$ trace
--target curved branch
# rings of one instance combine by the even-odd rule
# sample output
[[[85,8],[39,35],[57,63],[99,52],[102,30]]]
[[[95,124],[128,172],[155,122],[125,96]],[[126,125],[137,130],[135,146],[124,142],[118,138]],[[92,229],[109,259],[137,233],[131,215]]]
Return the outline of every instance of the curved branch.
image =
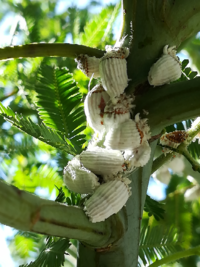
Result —
[[[86,54],[90,56],[95,56],[99,58],[103,56],[105,51],[81,45],[72,44],[64,43],[35,43],[31,44],[28,44],[24,45],[7,47],[3,48],[0,49],[0,60],[5,60],[18,58],[33,57],[68,57],[75,58],[80,54]]]
[[[109,219],[104,222],[96,223],[91,223],[88,219],[84,212],[80,207],[72,206],[67,206],[60,203],[42,199],[36,196],[21,190],[13,186],[8,185],[0,181],[0,223],[25,231],[29,231],[47,235],[59,236],[79,240],[86,243],[90,246],[95,247],[100,247],[107,246],[112,243],[117,241],[121,237],[124,232],[123,218],[118,215],[111,216]]]
[[[200,115],[200,106],[199,102],[200,96],[200,89],[199,91],[200,83],[200,77],[199,77],[192,80],[174,83],[169,85],[162,86],[153,88],[152,86],[149,90],[143,94],[137,97],[135,102],[136,104],[136,108],[135,112],[137,113],[144,109],[148,111],[149,124],[153,133],[156,132],[156,133],[165,127],[174,123],[188,119],[196,117]]]

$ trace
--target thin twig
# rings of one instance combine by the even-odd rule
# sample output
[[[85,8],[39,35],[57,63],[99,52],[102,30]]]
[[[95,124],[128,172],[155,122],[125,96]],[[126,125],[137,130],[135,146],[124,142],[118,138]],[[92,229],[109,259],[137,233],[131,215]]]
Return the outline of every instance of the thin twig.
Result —
[[[68,57],[75,58],[80,54],[86,54],[90,56],[95,56],[99,58],[103,56],[105,51],[81,45],[72,44],[64,43],[35,43],[33,44],[29,44],[17,46],[12,46],[8,47],[0,48],[0,60],[4,60],[29,57],[33,58],[38,57]]]

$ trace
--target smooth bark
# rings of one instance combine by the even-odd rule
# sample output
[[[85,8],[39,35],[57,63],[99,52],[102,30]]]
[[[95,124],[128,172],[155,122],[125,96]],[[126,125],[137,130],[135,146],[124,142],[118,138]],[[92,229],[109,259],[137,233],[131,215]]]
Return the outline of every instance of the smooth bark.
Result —
[[[83,45],[70,44],[66,43],[33,43],[31,44],[30,44],[15,46],[0,48],[0,60],[6,60],[19,58],[40,57],[68,57],[75,58],[80,54],[86,54],[90,56],[95,56],[99,58],[103,56],[105,51],[100,50],[95,48],[88,47]]]
[[[126,227],[127,227],[124,223],[124,219],[122,215],[114,215],[104,222],[96,223],[92,223],[89,221],[82,208],[74,206],[67,206],[63,204],[39,198],[39,197],[2,182],[0,182],[0,223],[25,231],[35,232],[41,234],[57,236],[80,240],[80,241],[88,244],[92,247],[103,247],[115,242],[123,235]]]
[[[149,124],[151,128],[152,134],[155,134],[162,129],[167,126],[187,119],[196,117],[200,115],[200,106],[199,102],[200,96],[200,89],[199,91],[200,83],[200,77],[193,79],[194,80],[173,83],[169,85],[166,85],[153,88],[154,87],[150,87],[145,91],[139,90],[135,101],[136,105],[135,113],[140,112],[142,115],[142,111],[145,110],[149,112],[148,119]]]

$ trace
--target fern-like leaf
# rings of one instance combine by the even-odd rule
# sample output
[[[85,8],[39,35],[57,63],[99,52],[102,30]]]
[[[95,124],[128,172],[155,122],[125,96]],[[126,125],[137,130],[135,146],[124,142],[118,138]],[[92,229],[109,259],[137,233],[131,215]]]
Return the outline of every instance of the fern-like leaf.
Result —
[[[189,67],[186,66],[189,64],[189,61],[190,60],[186,59],[182,61],[182,74],[180,79],[181,81],[185,80],[189,80],[193,79],[197,76],[198,72],[196,71],[194,71]]]
[[[107,7],[102,10],[100,14],[94,16],[94,19],[93,19],[87,23],[84,29],[84,33],[81,34],[80,39],[80,43],[85,45],[88,46],[104,48],[100,44],[105,41],[106,35],[107,35],[111,32],[112,26],[118,14],[120,8],[120,4],[118,4],[114,9],[112,5]]]
[[[65,260],[65,253],[68,248],[69,248],[70,244],[69,240],[64,238],[56,238],[48,237],[47,239],[47,243],[45,248],[40,254],[36,261],[24,265],[20,265],[20,267],[39,267],[37,266],[44,267],[60,267],[64,264]],[[58,239],[57,241],[55,240]]]
[[[81,103],[82,96],[79,92],[79,89],[76,84],[68,70],[63,68],[61,69],[51,67],[46,65],[41,67],[39,74],[39,81],[36,85],[36,91],[38,94],[37,98],[38,98],[37,104],[38,110],[40,117],[46,125],[58,131],[67,138],[78,148],[85,142],[84,135],[80,134],[85,128],[86,121],[83,106]]]
[[[142,261],[144,265],[149,264],[157,259],[162,258],[164,257],[180,250],[180,245],[178,242],[178,237],[174,229],[172,228],[166,229],[162,226],[155,226],[151,229],[148,225],[144,225],[141,230],[139,249],[139,256]]]
[[[21,115],[15,114],[9,107],[7,108],[2,105],[2,103],[0,103],[0,113],[4,118],[6,120],[19,129],[24,132],[54,147],[62,150],[70,154],[74,155],[77,153],[76,152],[72,145],[71,146],[69,139],[68,141],[61,136],[58,132],[48,127],[44,124],[39,125],[34,123],[30,118],[26,118]]]
[[[153,216],[152,215],[156,218],[155,219],[159,221],[159,220],[164,218],[164,216],[165,210],[161,207],[163,207],[163,204],[159,202],[152,199],[151,198],[150,196],[146,195],[146,198],[144,207],[144,211],[146,211],[147,212],[149,217]]]

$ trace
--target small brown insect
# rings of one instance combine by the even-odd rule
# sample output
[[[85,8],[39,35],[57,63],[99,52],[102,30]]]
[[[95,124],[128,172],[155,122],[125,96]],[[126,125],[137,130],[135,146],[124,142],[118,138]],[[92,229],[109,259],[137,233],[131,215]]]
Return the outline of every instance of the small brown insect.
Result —
[[[171,133],[166,133],[161,136],[160,141],[161,145],[166,146],[173,147],[171,148],[176,148],[188,138],[188,133],[186,131],[182,130],[177,130],[179,131],[169,132]],[[167,148],[163,148],[163,152],[166,153],[172,152],[171,150]]]
[[[188,133],[187,132],[183,130],[178,130],[180,131],[176,131],[166,134],[165,137],[170,141],[176,143],[180,143],[184,142],[187,138],[188,137]]]

